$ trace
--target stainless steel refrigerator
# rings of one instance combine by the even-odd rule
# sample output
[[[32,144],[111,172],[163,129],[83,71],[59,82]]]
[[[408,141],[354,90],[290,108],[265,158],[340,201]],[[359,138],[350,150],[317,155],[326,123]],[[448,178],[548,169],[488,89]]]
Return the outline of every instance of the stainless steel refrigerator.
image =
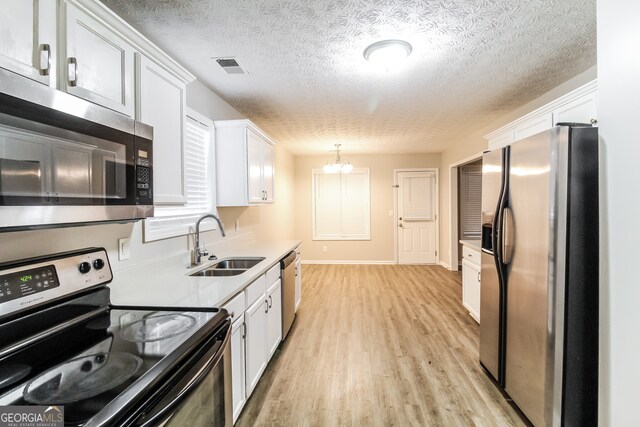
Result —
[[[535,426],[584,426],[597,424],[598,352],[599,221],[598,216],[598,130],[587,125],[567,124],[516,142],[505,148],[484,153],[483,159],[482,216],[480,362]]]

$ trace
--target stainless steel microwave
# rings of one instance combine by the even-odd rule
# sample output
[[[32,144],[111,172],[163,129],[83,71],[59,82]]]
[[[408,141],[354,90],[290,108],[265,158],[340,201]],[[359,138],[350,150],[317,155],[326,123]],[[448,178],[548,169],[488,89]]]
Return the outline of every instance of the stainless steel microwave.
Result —
[[[124,115],[17,75],[0,68],[0,232],[110,222],[127,222],[153,216],[153,129]]]

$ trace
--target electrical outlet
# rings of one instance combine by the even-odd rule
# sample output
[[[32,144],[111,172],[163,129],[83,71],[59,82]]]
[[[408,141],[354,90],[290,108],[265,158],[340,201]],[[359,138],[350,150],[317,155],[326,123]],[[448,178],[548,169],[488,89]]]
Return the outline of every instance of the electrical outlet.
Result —
[[[124,260],[129,259],[130,255],[130,249],[129,238],[121,238],[119,239],[118,240],[118,256],[119,260]]]
[[[322,249],[323,252],[327,252],[327,246],[323,246]]]

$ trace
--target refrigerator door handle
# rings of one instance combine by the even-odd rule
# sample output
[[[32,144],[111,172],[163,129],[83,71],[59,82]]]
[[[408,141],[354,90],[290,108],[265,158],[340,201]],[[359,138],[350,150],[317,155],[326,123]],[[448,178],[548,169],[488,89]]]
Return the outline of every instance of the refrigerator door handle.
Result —
[[[512,256],[513,249],[514,245],[514,224],[512,211],[509,207],[505,207],[503,211],[503,229],[501,235],[501,245],[502,261],[505,265],[510,263]]]

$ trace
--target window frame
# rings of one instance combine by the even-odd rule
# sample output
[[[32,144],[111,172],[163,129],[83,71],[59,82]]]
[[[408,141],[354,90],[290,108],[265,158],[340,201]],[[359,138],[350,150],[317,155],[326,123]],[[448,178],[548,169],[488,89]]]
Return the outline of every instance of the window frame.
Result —
[[[173,210],[181,206],[186,206],[186,203],[154,203],[154,217],[144,219],[143,241],[148,242],[191,234],[195,231],[195,222],[203,215],[207,213],[217,214],[216,202],[215,157],[215,128],[212,120],[192,109],[187,108],[183,130],[185,134],[182,155],[183,180],[186,188],[187,160],[187,135],[188,117],[209,128],[209,145],[207,149],[207,175],[206,184],[209,190],[207,195],[208,203],[206,210],[199,213],[186,213],[174,215],[157,215],[164,210]],[[202,223],[201,231],[217,230],[217,224],[211,221]]]

